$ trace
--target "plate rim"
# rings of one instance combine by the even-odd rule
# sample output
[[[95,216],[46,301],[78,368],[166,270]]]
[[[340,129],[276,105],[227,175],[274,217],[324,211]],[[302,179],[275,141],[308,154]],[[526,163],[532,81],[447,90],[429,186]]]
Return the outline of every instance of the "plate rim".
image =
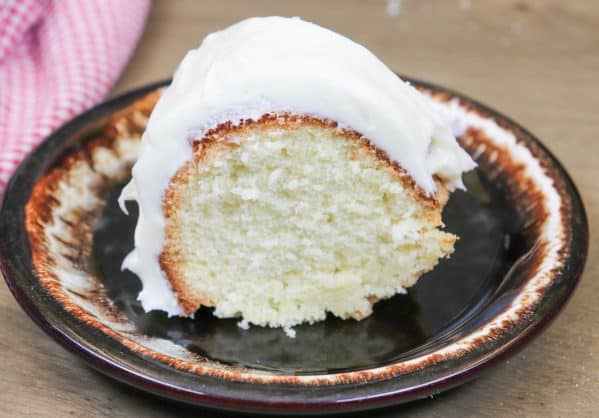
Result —
[[[553,167],[566,184],[569,196],[580,222],[572,227],[569,238],[577,234],[579,241],[574,244],[579,248],[577,265],[570,271],[565,272],[567,286],[548,312],[536,322],[527,326],[505,344],[499,346],[477,364],[462,368],[442,378],[398,391],[381,392],[374,396],[349,399],[312,402],[302,401],[274,401],[267,399],[239,399],[191,390],[158,380],[120,364],[107,356],[92,350],[73,337],[64,329],[48,320],[38,304],[45,301],[32,301],[26,291],[19,285],[18,272],[7,244],[7,239],[0,240],[0,270],[11,292],[21,307],[36,324],[62,346],[80,357],[97,370],[124,383],[153,394],[194,405],[234,411],[282,413],[347,412],[383,407],[421,398],[452,388],[474,378],[523,348],[541,333],[560,313],[570,298],[580,280],[588,253],[589,235],[587,215],[580,194],[568,173],[557,159],[538,138],[510,118],[463,94],[441,86],[409,77],[400,76],[405,80],[419,86],[460,98],[474,105],[492,117],[504,121],[520,130],[532,140],[549,159]],[[17,186],[30,192],[37,179],[28,178],[22,174],[31,163],[44,164],[35,160],[39,153],[50,152],[45,161],[54,161],[51,155],[52,139],[72,135],[78,126],[96,118],[107,116],[123,102],[129,103],[160,87],[171,83],[166,79],[130,90],[106,101],[74,118],[46,138],[22,161],[5,188],[0,214],[0,232],[4,231],[7,221],[6,213],[11,207],[9,199]],[[400,375],[388,380],[401,379]],[[44,172],[48,167],[43,167],[39,172]]]

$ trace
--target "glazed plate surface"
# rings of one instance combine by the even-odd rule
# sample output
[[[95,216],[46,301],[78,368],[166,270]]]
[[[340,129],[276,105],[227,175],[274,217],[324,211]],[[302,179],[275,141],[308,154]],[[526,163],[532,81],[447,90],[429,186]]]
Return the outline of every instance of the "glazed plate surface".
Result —
[[[405,294],[377,303],[373,315],[361,321],[329,318],[324,322],[296,327],[297,337],[290,340],[281,329],[254,327],[243,331],[234,319],[217,319],[208,308],[198,311],[193,319],[169,318],[161,311],[145,313],[136,298],[141,286],[136,276],[119,268],[124,257],[131,249],[137,214],[135,204],[128,205],[130,217],[121,213],[115,200],[130,175],[131,166],[137,156],[140,137],[159,90],[166,81],[127,93],[81,115],[48,138],[20,165],[5,193],[0,220],[0,266],[11,291],[29,316],[54,339],[107,375],[146,391],[186,403],[228,410],[279,413],[321,413],[364,410],[401,403],[435,394],[465,382],[521,348],[550,323],[571,295],[582,272],[588,246],[588,227],[581,200],[566,172],[536,138],[511,120],[464,96],[427,83],[412,81],[463,131],[458,140],[480,165],[464,178],[467,190],[453,193],[443,215],[447,230],[461,236],[450,259],[444,260]]]

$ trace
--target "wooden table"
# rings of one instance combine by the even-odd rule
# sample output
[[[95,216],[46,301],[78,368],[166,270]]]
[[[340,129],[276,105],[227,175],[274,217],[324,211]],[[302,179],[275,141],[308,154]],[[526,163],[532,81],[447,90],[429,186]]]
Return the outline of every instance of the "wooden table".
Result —
[[[539,338],[522,352],[472,383],[433,398],[381,412],[380,416],[452,417],[481,416],[597,416],[599,412],[599,260],[597,256],[599,227],[599,3],[595,1],[459,1],[455,0],[433,1],[402,0],[399,15],[391,16],[384,1],[316,1],[298,2],[221,0],[210,4],[190,1],[156,1],[144,36],[131,62],[114,90],[114,94],[170,75],[185,52],[198,44],[206,34],[245,17],[256,15],[298,15],[344,34],[368,47],[393,69],[404,74],[442,84],[472,96],[511,116],[540,137],[566,166],[582,193],[591,223],[590,259],[578,291],[557,321]],[[214,416],[209,412],[182,407],[136,392],[93,371],[81,361],[61,348],[40,331],[19,308],[5,286],[0,287],[0,416],[150,416],[157,417]]]

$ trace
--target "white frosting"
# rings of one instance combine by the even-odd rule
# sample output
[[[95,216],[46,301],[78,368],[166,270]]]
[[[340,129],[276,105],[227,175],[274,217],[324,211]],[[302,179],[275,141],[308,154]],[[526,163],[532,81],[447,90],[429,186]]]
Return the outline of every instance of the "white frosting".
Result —
[[[259,117],[265,113],[283,111],[313,115],[333,120],[360,133],[405,169],[425,192],[431,194],[435,192],[434,174],[444,180],[450,188],[462,187],[461,173],[474,167],[474,162],[458,145],[446,120],[432,109],[427,99],[411,86],[400,79],[367,49],[334,32],[296,18],[267,17],[248,19],[206,37],[199,48],[189,51],[176,71],[172,83],[159,100],[150,118],[142,140],[140,156],[133,169],[133,179],[122,192],[120,201],[136,200],[139,207],[139,217],[135,233],[135,248],[124,261],[123,267],[135,272],[144,283],[139,298],[145,310],[162,309],[174,316],[183,313],[157,261],[164,242],[163,193],[176,171],[192,157],[191,140],[202,138],[205,132],[223,122]]]

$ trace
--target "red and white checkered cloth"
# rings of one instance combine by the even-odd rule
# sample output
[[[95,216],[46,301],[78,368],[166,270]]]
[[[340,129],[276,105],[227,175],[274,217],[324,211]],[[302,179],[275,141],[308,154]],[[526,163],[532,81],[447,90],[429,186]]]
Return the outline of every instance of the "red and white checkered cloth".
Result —
[[[131,55],[142,33],[150,5],[149,0],[0,0],[0,196],[9,177],[23,157],[41,140],[69,119],[101,101],[118,77]]]

